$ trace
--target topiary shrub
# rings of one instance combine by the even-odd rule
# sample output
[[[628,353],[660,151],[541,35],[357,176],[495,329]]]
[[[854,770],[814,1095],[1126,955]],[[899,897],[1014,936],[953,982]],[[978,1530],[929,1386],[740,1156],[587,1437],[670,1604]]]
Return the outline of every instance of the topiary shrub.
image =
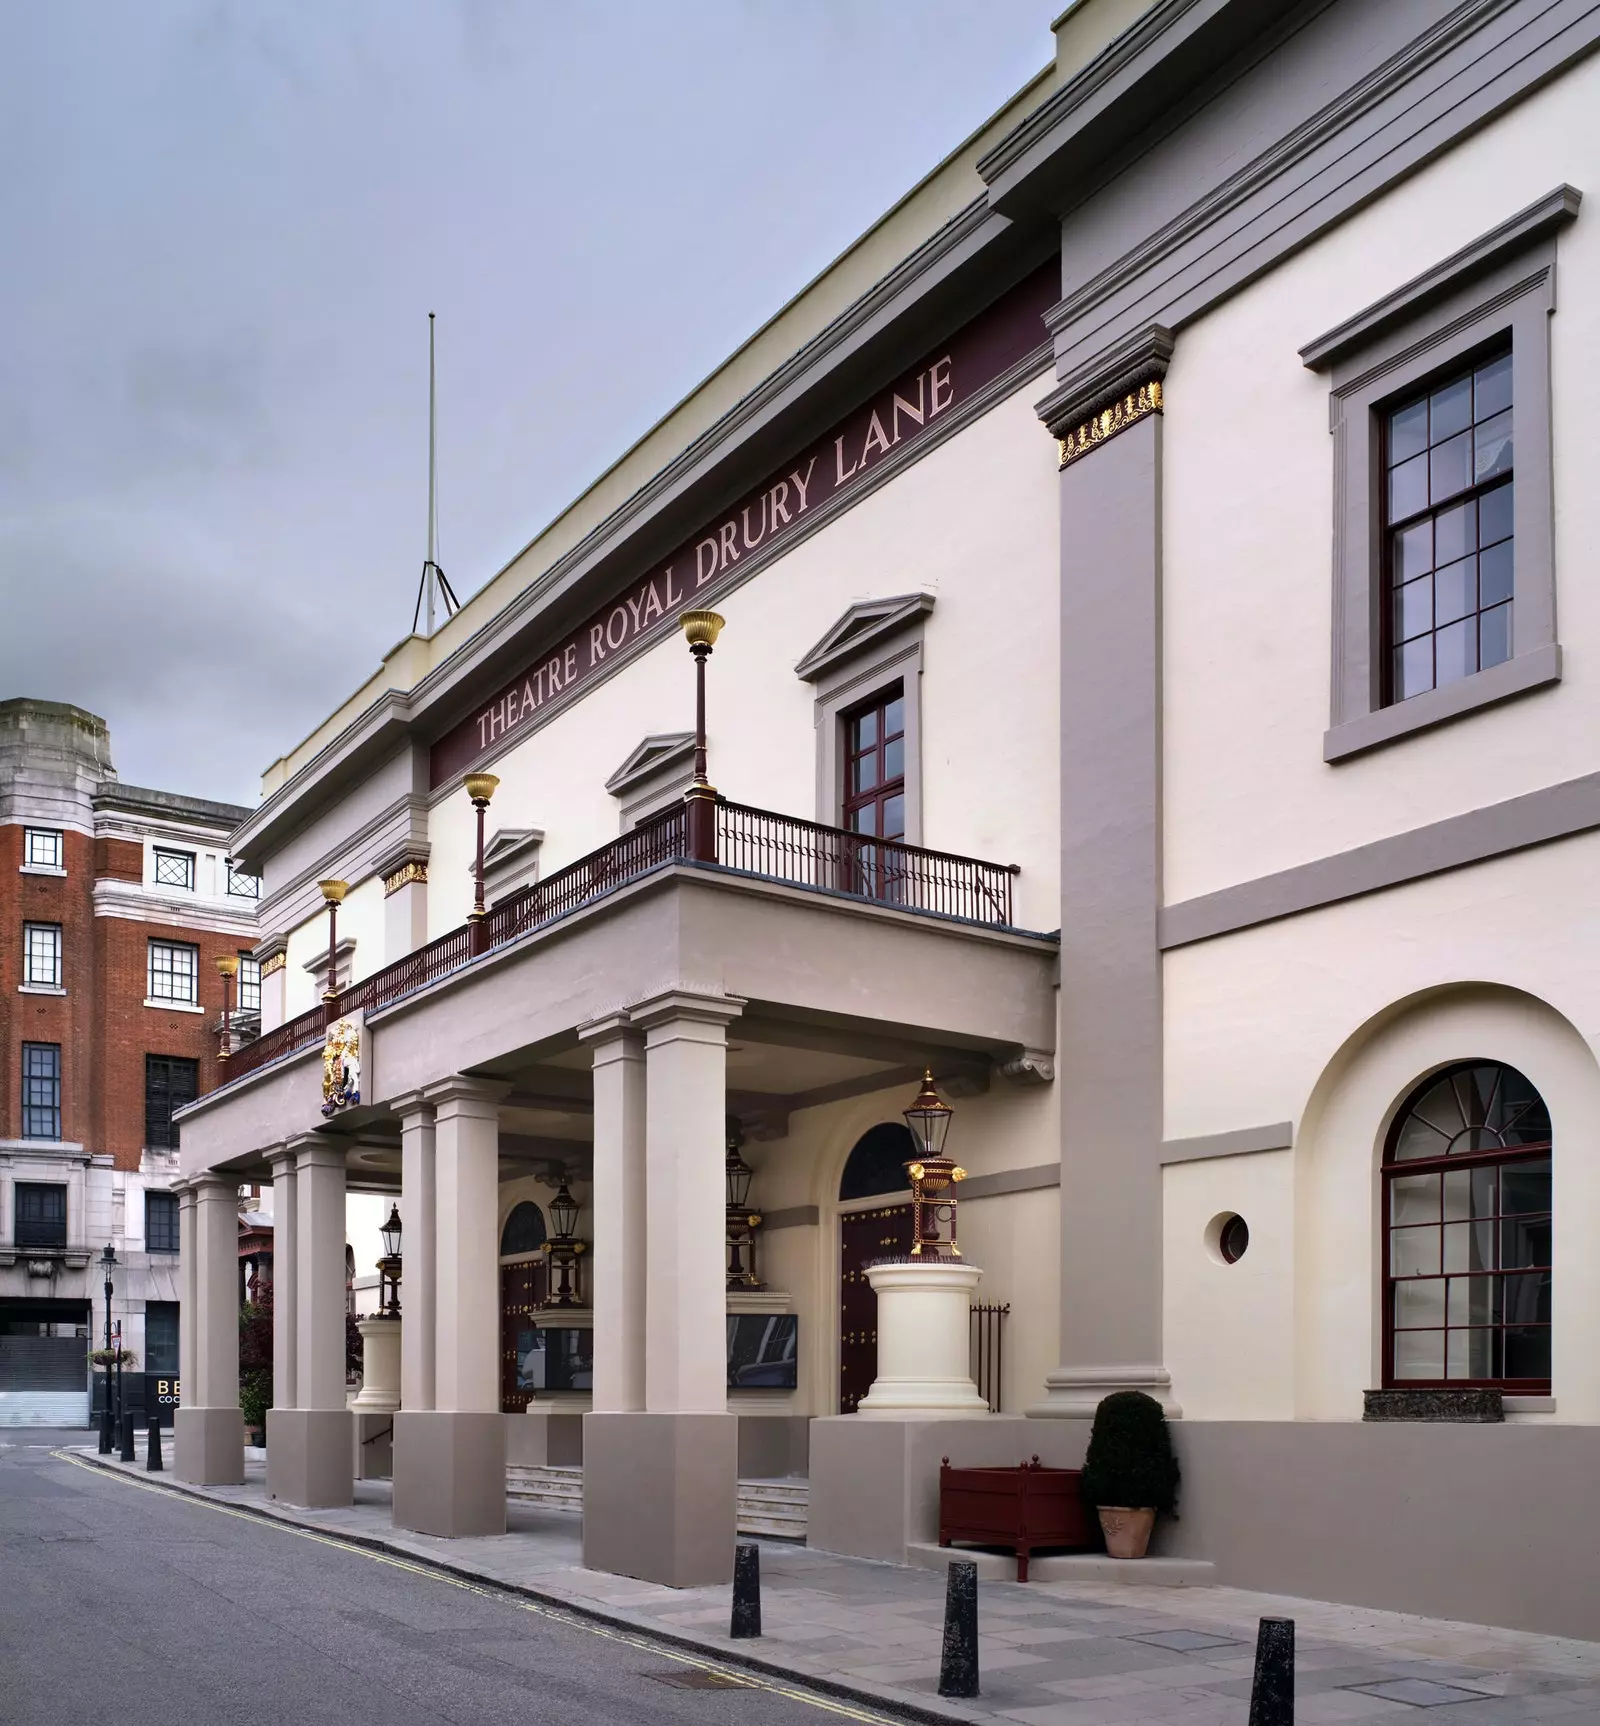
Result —
[[[273,1402],[272,1375],[270,1369],[257,1369],[241,1375],[240,1404],[246,1428],[252,1431],[265,1431],[267,1413]]]
[[[1081,1495],[1088,1505],[1138,1508],[1151,1507],[1164,1514],[1174,1513],[1180,1474],[1165,1415],[1158,1401],[1142,1392],[1128,1391],[1108,1395],[1097,1407],[1081,1479]]]

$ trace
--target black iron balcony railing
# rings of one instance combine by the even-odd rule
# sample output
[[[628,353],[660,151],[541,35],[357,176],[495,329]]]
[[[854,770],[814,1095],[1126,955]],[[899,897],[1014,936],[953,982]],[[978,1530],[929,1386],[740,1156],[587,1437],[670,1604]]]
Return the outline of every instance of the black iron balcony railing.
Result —
[[[468,922],[339,992],[335,997],[234,1051],[224,1071],[230,1081],[322,1041],[326,1025],[348,1012],[384,1008],[505,945],[566,916],[665,865],[685,862],[712,866],[811,891],[825,892],[922,914],[1004,928],[1012,925],[1012,879],[1018,869],[868,836],[723,801],[689,799],[648,818],[625,835],[493,906],[481,920]]]

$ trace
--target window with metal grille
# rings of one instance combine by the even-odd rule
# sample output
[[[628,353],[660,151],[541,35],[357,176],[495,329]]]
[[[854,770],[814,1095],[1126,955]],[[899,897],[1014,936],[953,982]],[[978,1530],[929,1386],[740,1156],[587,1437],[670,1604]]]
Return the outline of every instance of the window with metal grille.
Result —
[[[178,1201],[175,1195],[167,1192],[147,1191],[145,1213],[146,1251],[176,1253],[179,1249]]]
[[[147,1301],[145,1305],[145,1354],[144,1367],[147,1372],[162,1374],[176,1374],[179,1364],[179,1302]]]
[[[195,885],[195,855],[190,852],[163,849],[158,847],[154,849],[154,884],[193,891]]]
[[[62,985],[62,929],[59,924],[25,923],[23,933],[23,982],[27,986],[59,989]]]
[[[175,1111],[194,1101],[198,1094],[198,1062],[194,1059],[151,1054],[146,1054],[145,1147],[155,1149],[175,1149],[179,1142],[179,1130],[172,1118]]]
[[[1389,590],[1387,690],[1391,704],[1451,683],[1513,657],[1513,468],[1512,355],[1507,350],[1482,360],[1385,413],[1385,547]]]
[[[14,1235],[16,1247],[63,1248],[67,1245],[67,1188],[62,1184],[18,1182],[14,1188],[15,1216]]]
[[[228,895],[256,899],[260,897],[260,879],[236,868],[234,862],[230,859],[227,864],[227,891]]]
[[[151,939],[149,943],[149,997],[153,1000],[197,1004],[199,948],[193,945]]]
[[[261,1006],[261,984],[260,961],[247,954],[240,953],[239,958],[239,970],[237,976],[238,995],[237,1006],[241,1012],[259,1011]]]
[[[22,1133],[25,1138],[56,1140],[61,1139],[61,1048],[60,1044],[24,1042],[22,1046]]]
[[[1478,1061],[1447,1069],[1421,1085],[1403,1107],[1391,1131],[1384,1166],[1385,1224],[1385,1381],[1392,1387],[1482,1386],[1537,1393],[1548,1389],[1551,1371],[1552,1245],[1552,1133],[1546,1104],[1522,1073],[1502,1064]]]
[[[24,867],[62,869],[64,865],[64,834],[58,830],[26,828],[24,832]]]

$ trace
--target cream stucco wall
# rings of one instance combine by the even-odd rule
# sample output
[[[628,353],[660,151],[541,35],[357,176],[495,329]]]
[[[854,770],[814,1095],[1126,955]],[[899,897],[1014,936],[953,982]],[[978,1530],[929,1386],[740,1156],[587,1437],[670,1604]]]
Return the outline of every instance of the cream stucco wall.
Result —
[[[1600,1023],[1600,987],[1591,960],[1600,926],[1591,888],[1600,864],[1600,835],[1586,835],[1177,951],[1166,958],[1166,1137],[1183,1138],[1282,1121],[1295,1122],[1295,1413],[1304,1418],[1359,1419],[1361,1390],[1380,1382],[1378,1166],[1384,1132],[1400,1100],[1430,1070],[1451,1061],[1481,1058],[1509,1061],[1540,1087],[1551,1110],[1555,1136],[1556,1271],[1553,1377],[1559,1421],[1600,1419],[1600,1077],[1593,1046]],[[1167,1171],[1167,1332],[1183,1404],[1242,1419],[1257,1414],[1262,1388],[1236,1378],[1225,1341],[1196,1338],[1184,1295],[1206,1274],[1191,1250],[1193,1219],[1250,1159],[1215,1163],[1216,1184],[1180,1218],[1188,1170]],[[1268,1358],[1282,1313],[1263,1303],[1255,1312]],[[1237,1203],[1253,1229],[1249,1258],[1265,1243],[1253,1214]],[[1272,1239],[1284,1224],[1283,1195],[1272,1201]]]
[[[1593,194],[1600,151],[1600,61],[1586,60],[1179,335],[1166,389],[1164,494],[1165,888],[1168,903],[1183,900],[1593,770],[1600,764],[1600,590],[1588,577],[1598,520],[1589,477],[1600,458],[1600,430],[1585,381],[1600,335],[1600,218],[1589,204],[1558,241],[1558,309],[1551,323],[1556,504],[1557,612],[1565,675],[1560,687],[1329,767],[1320,752],[1329,718],[1332,480],[1327,378],[1304,369],[1296,350],[1566,181]]]
[[[384,894],[381,880],[374,876],[353,887],[338,910],[337,935],[341,946],[347,938],[357,942],[351,960],[341,960],[339,981],[342,988],[382,968],[390,956],[385,953]],[[325,910],[290,932],[285,971],[285,1018],[291,1018],[309,1010],[320,1001],[320,990],[305,964],[326,955],[328,930]]]
[[[1056,927],[1058,770],[1057,513],[1054,449],[1032,410],[1042,384],[1035,380],[718,603],[728,623],[708,668],[709,758],[711,779],[729,799],[815,820],[817,748],[813,687],[794,676],[794,665],[854,601],[924,591],[938,596],[926,625],[923,685],[923,843],[1023,868],[1016,884],[1018,921],[1043,930]],[[693,723],[693,663],[676,632],[491,762],[500,779],[488,825],[545,829],[540,868],[547,875],[616,836],[617,806],[603,784],[647,732],[689,729]],[[475,824],[465,793],[453,788],[440,795],[430,814],[429,936],[459,925],[470,907]]]

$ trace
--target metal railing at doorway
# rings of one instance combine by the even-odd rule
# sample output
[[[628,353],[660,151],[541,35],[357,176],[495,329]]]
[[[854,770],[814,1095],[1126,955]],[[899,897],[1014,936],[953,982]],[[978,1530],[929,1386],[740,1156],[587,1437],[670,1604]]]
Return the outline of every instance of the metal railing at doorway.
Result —
[[[971,1374],[980,1394],[988,1404],[991,1413],[1001,1413],[1004,1321],[1010,1310],[1010,1303],[975,1305],[970,1307]]]

